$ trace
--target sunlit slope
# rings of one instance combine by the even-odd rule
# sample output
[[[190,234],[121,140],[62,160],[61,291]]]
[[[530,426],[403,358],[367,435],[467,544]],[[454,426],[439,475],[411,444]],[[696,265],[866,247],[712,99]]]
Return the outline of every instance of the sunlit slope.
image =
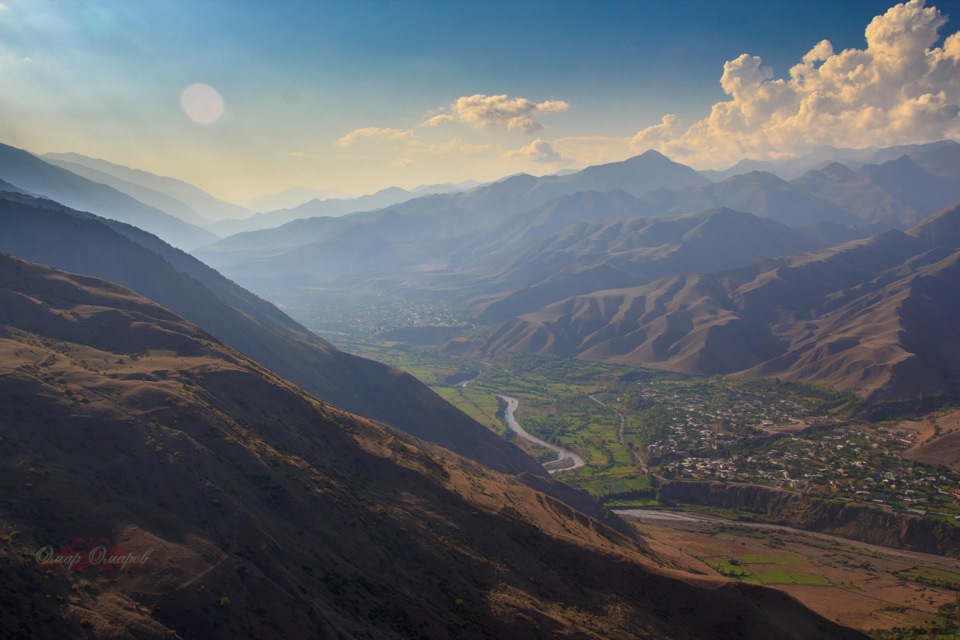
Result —
[[[0,464],[4,489],[0,504],[0,564],[2,571],[0,626],[31,638],[112,637],[125,633],[143,637],[423,637],[824,638],[861,637],[809,612],[781,593],[688,572],[682,557],[622,535],[519,482],[449,452],[324,404],[215,340],[207,332],[121,286],[0,256]],[[144,560],[115,573],[39,566],[35,552],[46,545],[67,545],[79,537],[101,538]]]
[[[505,351],[532,351],[612,361],[652,365],[685,372],[772,375],[854,390],[872,401],[896,401],[951,392],[960,359],[960,256],[955,249],[938,247],[896,230],[874,237],[815,252],[761,262],[748,267],[715,273],[670,276],[641,287],[604,291],[570,298],[500,324],[489,341],[488,356]]]

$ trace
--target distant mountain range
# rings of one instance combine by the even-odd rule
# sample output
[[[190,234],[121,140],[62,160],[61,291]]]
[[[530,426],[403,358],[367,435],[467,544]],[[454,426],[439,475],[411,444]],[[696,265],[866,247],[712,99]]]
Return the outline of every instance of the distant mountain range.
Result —
[[[485,276],[476,289],[466,285],[464,292],[498,290],[497,294],[480,297],[468,304],[479,310],[481,319],[496,321],[531,311],[541,306],[576,294],[649,282],[663,276],[689,272],[708,272],[750,264],[756,261],[829,245],[856,236],[851,230],[830,225],[812,229],[795,229],[769,219],[724,208],[671,217],[631,217],[574,225],[508,255],[493,255],[472,269]],[[504,286],[483,286],[489,280],[509,284],[509,293],[502,293]]]
[[[44,196],[78,210],[91,212],[102,216],[131,224],[155,234],[177,247],[189,249],[211,242],[219,237],[212,233],[152,206],[146,204],[110,186],[93,181],[60,167],[52,165],[25,151],[0,143],[0,179],[30,193]]]
[[[505,351],[530,351],[610,361],[652,365],[685,372],[775,376],[855,390],[871,403],[904,401],[920,397],[956,394],[960,367],[960,204],[944,210],[906,234],[896,230],[815,252],[758,262],[751,266],[713,273],[672,275],[639,287],[599,291],[563,300],[501,323],[493,332],[485,351],[489,357]]]
[[[335,217],[351,213],[380,209],[426,195],[450,193],[469,190],[481,185],[475,181],[467,181],[462,183],[450,184],[424,185],[408,191],[398,187],[387,188],[373,194],[356,197],[309,197],[299,200],[299,195],[310,190],[290,190],[292,200],[299,201],[274,207],[258,209],[263,212],[237,219],[223,220],[210,225],[210,229],[224,236],[250,231],[254,231],[273,228],[298,219],[326,216]],[[272,202],[272,198],[262,202]]]
[[[407,295],[426,295],[455,302],[486,322],[501,323],[485,345],[453,344],[452,349],[474,348],[491,357],[507,352],[532,351],[658,366],[691,372],[772,375],[854,389],[874,403],[952,393],[954,371],[933,349],[911,341],[920,337],[894,332],[887,345],[869,334],[885,312],[889,322],[910,326],[912,306],[906,303],[884,311],[884,304],[853,296],[882,281],[886,300],[925,300],[913,293],[916,282],[949,281],[952,266],[935,240],[903,234],[939,209],[960,198],[960,145],[952,141],[860,153],[852,167],[832,161],[788,181],[763,171],[751,171],[711,183],[656,153],[559,177],[517,176],[468,192],[415,199],[380,211],[302,220],[274,229],[234,236],[198,250],[197,255],[257,290],[319,285],[330,287],[366,287],[385,293],[401,286]],[[778,309],[775,295],[758,317],[740,301],[780,291],[768,269],[808,273],[819,289],[801,308]],[[852,256],[885,255],[882,269],[859,268],[861,280],[832,281],[830,269],[844,270]],[[821,251],[838,244],[824,274],[805,264],[810,250]],[[952,316],[947,290],[916,313]],[[841,299],[847,307],[827,313]],[[855,336],[850,343],[835,336]]]
[[[824,223],[863,228],[862,234],[913,225],[960,196],[960,179],[951,178],[951,167],[960,161],[960,144],[948,142],[911,148],[911,154],[874,165],[862,165],[855,171],[834,163],[787,183],[773,174],[755,171],[710,184],[691,170],[652,151],[624,162],[592,167],[569,175],[538,178],[521,174],[468,192],[420,197],[376,211],[349,214],[338,218],[323,217],[305,218],[271,229],[235,235],[195,251],[198,257],[255,288],[276,286],[278,280],[293,278],[299,283],[330,281],[348,272],[353,279],[366,273],[378,277],[429,264],[432,269],[459,270],[481,255],[492,256],[520,249],[527,241],[560,231],[567,224],[613,217],[681,215],[716,208],[731,208],[799,227]],[[873,157],[892,155],[875,150]]]
[[[44,160],[62,167],[96,182],[107,184],[141,201],[194,224],[207,227],[212,221],[249,215],[250,211],[239,206],[216,198],[196,187],[180,180],[162,176],[74,153],[50,153],[43,156]]]
[[[518,476],[494,471],[434,445],[322,403],[223,344],[195,324],[117,284],[0,255],[0,416],[5,427],[0,444],[0,523],[5,541],[0,547],[0,629],[39,640],[75,637],[493,637],[498,638],[613,637],[849,638],[865,637],[810,612],[780,591],[708,575],[656,543],[611,528],[532,487]],[[370,392],[391,394],[388,384]]]
[[[540,206],[554,198],[588,190],[621,189],[631,194],[642,193],[662,186],[675,187],[701,185],[708,182],[690,168],[673,162],[658,153],[651,151],[627,161],[592,167],[573,174],[538,178],[523,174],[465,192],[425,196],[375,211],[355,213],[338,218],[318,217],[298,220],[273,229],[238,234],[197,251],[195,255],[217,268],[227,269],[248,261],[260,263],[256,271],[263,273],[263,259],[310,245],[316,253],[323,254],[326,248],[343,249],[348,243],[357,257],[379,254],[388,243],[423,243],[432,248],[436,240],[461,236],[501,224],[515,214]]]
[[[946,142],[869,150],[819,149],[805,158],[775,163],[740,163],[737,173],[715,182],[653,151],[625,160],[562,175],[536,177],[522,174],[476,188],[419,196],[395,188],[359,199],[312,201],[287,211],[257,215],[258,224],[307,215],[274,228],[236,234],[195,250],[195,255],[251,289],[268,292],[316,286],[390,292],[402,287],[406,295],[425,295],[454,302],[486,322],[504,323],[484,350],[490,354],[527,349],[614,360],[623,359],[685,370],[767,373],[836,384],[884,401],[916,392],[887,376],[896,362],[882,359],[870,365],[866,356],[845,368],[852,373],[830,375],[800,364],[801,338],[786,323],[774,331],[732,303],[714,301],[713,315],[722,316],[721,308],[744,317],[708,326],[710,339],[687,337],[686,344],[663,350],[673,337],[693,328],[685,321],[692,303],[684,301],[681,315],[662,314],[663,329],[631,324],[649,316],[624,314],[615,327],[604,328],[612,318],[586,311],[578,304],[599,294],[610,312],[609,290],[627,290],[624,300],[653,295],[637,288],[690,289],[694,278],[702,302],[714,299],[698,287],[716,287],[715,275],[874,235],[914,228],[935,211],[960,198],[960,143]],[[59,185],[78,185],[105,200],[128,196],[73,174],[50,174],[59,167],[41,168],[36,157],[6,147],[8,163],[21,173],[0,172],[12,189],[52,196],[69,190]],[[173,193],[167,180],[86,159],[81,173],[111,172],[113,182],[160,204]],[[711,355],[710,346],[738,342],[719,338],[742,327],[751,342],[728,353]],[[853,330],[830,322],[810,339],[823,345],[831,332]],[[923,393],[945,393],[944,375],[933,374]],[[347,213],[349,208],[405,199],[374,210]],[[796,317],[820,318],[819,299]],[[725,297],[750,283],[724,280]],[[764,169],[783,171],[786,166],[797,174],[788,181]],[[903,273],[913,273],[920,263],[912,253]],[[79,158],[59,156],[56,160],[66,167]],[[899,234],[929,247],[931,239]],[[848,290],[820,292],[841,299]],[[568,311],[581,322],[565,325]],[[646,343],[640,336],[657,336],[656,345]],[[111,208],[98,201],[91,211]],[[320,211],[336,211],[337,215],[313,215]]]
[[[907,155],[927,170],[942,177],[954,179],[960,176],[960,172],[957,168],[958,144],[951,140],[945,140],[932,143],[905,145],[884,148],[873,147],[861,149],[838,148],[827,146],[823,146],[803,155],[771,161],[762,161],[751,159],[745,159],[725,170],[704,170],[699,173],[712,181],[721,181],[733,176],[754,171],[762,171],[773,173],[785,180],[792,180],[811,170],[818,170],[830,164],[837,163],[856,169],[866,164],[881,164]]]

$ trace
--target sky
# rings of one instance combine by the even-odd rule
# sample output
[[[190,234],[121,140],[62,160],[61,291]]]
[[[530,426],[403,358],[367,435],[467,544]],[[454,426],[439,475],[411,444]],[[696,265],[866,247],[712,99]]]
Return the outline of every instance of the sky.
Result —
[[[903,4],[872,0],[629,0],[355,0],[347,1],[147,0],[0,0],[0,141],[37,153],[74,152],[185,180],[223,198],[237,202],[296,186],[337,190],[356,195],[388,187],[496,179],[522,171],[538,175],[624,159],[652,148],[695,168],[725,168],[746,157],[765,159],[794,156],[824,144],[859,148],[960,138],[960,8],[958,0],[912,0]]]

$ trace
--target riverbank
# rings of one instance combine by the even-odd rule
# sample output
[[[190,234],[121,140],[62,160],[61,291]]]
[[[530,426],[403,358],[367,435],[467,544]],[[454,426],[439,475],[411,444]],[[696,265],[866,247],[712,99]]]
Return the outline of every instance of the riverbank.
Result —
[[[504,411],[504,419],[508,427],[520,437],[557,453],[556,459],[543,464],[544,468],[552,474],[557,472],[573,470],[585,466],[585,461],[576,453],[540,439],[523,429],[515,417],[515,412],[520,403],[517,399],[509,396],[497,395],[497,398],[506,403]]]

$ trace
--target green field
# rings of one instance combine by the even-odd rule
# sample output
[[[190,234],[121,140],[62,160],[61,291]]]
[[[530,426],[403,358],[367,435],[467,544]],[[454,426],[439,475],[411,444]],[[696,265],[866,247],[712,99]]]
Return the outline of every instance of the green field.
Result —
[[[515,416],[528,432],[546,441],[576,452],[586,461],[586,467],[556,474],[558,478],[586,491],[610,506],[646,506],[656,499],[652,479],[644,464],[651,454],[650,445],[680,438],[675,447],[706,458],[727,456],[748,450],[761,422],[846,411],[850,401],[849,394],[789,382],[700,377],[629,366],[614,365],[532,354],[518,354],[492,362],[446,355],[437,348],[331,336],[331,340],[341,349],[404,369],[475,420],[512,441],[543,463],[555,456],[549,450],[521,439],[507,429],[497,395],[513,396],[520,402]],[[649,462],[659,464],[665,451],[661,448]],[[703,440],[703,424],[713,432],[712,439]],[[621,440],[620,416],[625,418]],[[471,380],[467,386],[456,385],[465,380]]]
[[[896,573],[898,577],[911,581],[918,582],[934,586],[960,591],[960,573],[952,572],[940,569],[920,567]]]
[[[743,554],[735,557],[721,556],[699,558],[705,563],[722,575],[746,582],[768,585],[796,584],[801,585],[831,585],[830,580],[821,574],[803,568],[807,563],[803,557],[792,553],[786,553],[768,556]]]

